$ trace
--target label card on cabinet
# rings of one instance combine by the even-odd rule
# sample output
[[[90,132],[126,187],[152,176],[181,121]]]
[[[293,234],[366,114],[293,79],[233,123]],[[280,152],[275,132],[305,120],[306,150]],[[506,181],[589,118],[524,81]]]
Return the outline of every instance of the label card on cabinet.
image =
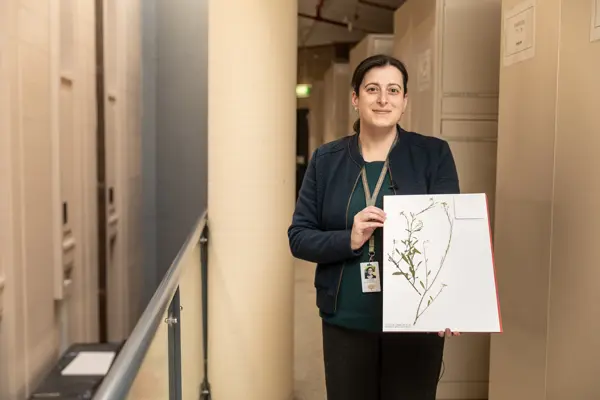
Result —
[[[535,0],[526,0],[511,9],[506,11],[504,17],[504,44],[503,53],[504,66],[508,66],[534,57],[535,53],[535,11],[536,7]]]
[[[591,0],[592,4],[591,26],[590,41],[596,41],[600,40],[600,0]]]

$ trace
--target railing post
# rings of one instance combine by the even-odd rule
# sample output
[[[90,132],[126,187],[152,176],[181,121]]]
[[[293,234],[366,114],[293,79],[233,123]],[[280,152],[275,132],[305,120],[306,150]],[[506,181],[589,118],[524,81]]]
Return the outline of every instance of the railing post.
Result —
[[[204,376],[200,390],[200,400],[211,400],[210,385],[208,378],[208,296],[208,223],[201,236],[200,241],[201,250],[200,254],[202,289],[202,303],[203,335],[204,372]]]
[[[169,367],[169,400],[182,400],[181,367],[181,320],[180,291],[178,286],[169,307],[168,318],[164,321],[169,325],[168,334],[168,345]]]

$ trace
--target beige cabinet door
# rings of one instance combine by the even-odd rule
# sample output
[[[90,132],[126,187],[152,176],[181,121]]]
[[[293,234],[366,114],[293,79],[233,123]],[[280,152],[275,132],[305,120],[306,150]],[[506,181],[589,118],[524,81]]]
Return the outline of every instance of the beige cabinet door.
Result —
[[[501,0],[424,0],[416,2],[407,2],[396,12],[394,54],[408,65],[409,77],[409,106],[401,124],[405,129],[441,138],[449,143],[455,159],[461,185],[461,191],[465,193],[487,193],[490,215],[493,222],[496,179],[496,168],[501,6]],[[445,353],[445,371],[440,384],[439,397],[447,399],[486,398],[489,378],[489,334],[461,336],[448,341]]]

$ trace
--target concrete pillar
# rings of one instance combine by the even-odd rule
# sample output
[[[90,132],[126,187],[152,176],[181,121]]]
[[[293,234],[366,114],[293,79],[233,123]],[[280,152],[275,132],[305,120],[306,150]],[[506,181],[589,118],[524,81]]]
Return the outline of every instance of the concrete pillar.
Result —
[[[209,375],[214,399],[284,400],[291,399],[293,388],[293,260],[289,250],[286,232],[292,216],[295,194],[295,93],[297,58],[297,2],[276,0],[213,0],[209,5],[209,39],[208,198],[210,239],[209,244]]]

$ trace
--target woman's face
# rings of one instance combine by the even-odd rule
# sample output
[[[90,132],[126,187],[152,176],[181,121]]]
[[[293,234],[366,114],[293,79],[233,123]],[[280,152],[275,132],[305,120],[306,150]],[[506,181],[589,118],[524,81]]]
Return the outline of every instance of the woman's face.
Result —
[[[403,76],[401,71],[395,67],[390,65],[382,67],[376,67],[371,69],[366,73],[359,89],[358,97],[354,91],[352,97],[352,101],[355,108],[358,112],[362,124],[378,128],[389,128],[394,126],[398,123],[406,108],[408,99],[405,93],[405,89],[403,83]]]

